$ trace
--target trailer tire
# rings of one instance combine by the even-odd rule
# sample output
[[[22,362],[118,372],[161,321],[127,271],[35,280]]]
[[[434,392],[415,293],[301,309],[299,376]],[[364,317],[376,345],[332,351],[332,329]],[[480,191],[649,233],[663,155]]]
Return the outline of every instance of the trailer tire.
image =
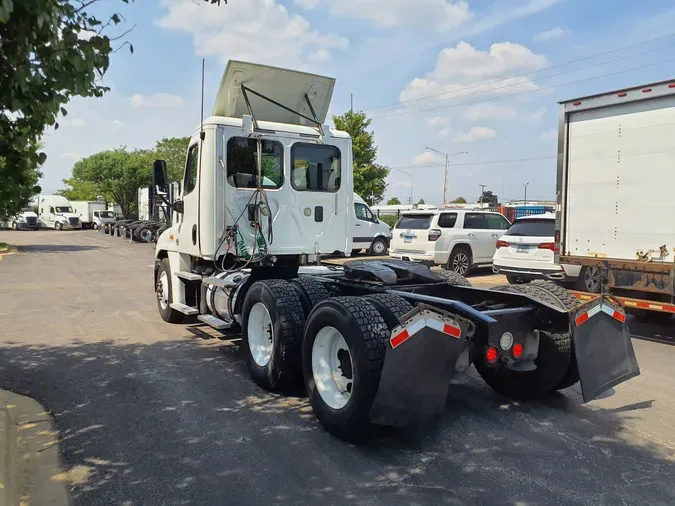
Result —
[[[399,324],[399,318],[412,310],[414,306],[402,297],[394,294],[383,293],[379,294],[369,295],[364,298],[377,308],[378,312],[385,322],[389,331],[393,330]]]
[[[357,444],[366,442],[373,433],[373,425],[370,419],[370,413],[378,388],[385,357],[388,334],[387,325],[376,307],[365,298],[351,297],[336,297],[324,301],[317,305],[310,315],[305,330],[302,347],[302,362],[306,389],[315,415],[323,427],[331,434],[340,439]],[[317,382],[315,374],[320,375],[323,379]],[[340,391],[339,380],[345,389]],[[348,351],[348,356],[340,355],[344,351]],[[338,347],[346,344],[347,350]],[[347,368],[347,374],[340,374]],[[342,378],[336,378],[336,371]],[[344,363],[345,357],[350,363]]]
[[[305,316],[308,316],[314,307],[319,303],[335,295],[337,291],[333,285],[322,282],[310,277],[301,276],[292,280],[291,283],[296,289],[303,307]]]
[[[565,288],[551,281],[537,280],[530,284],[545,290],[555,297],[557,307],[570,311],[580,304],[576,297]],[[580,379],[574,348],[574,344],[571,340],[571,349],[570,364],[564,377],[556,387],[556,390],[561,390],[569,387],[577,383]]]
[[[436,270],[438,271],[433,271],[437,276],[443,279],[453,286],[460,286],[471,287],[472,285],[470,281],[460,273],[450,270]]]
[[[181,323],[184,319],[184,315],[170,307],[172,301],[172,285],[170,264],[168,258],[164,258],[161,262],[156,277],[156,289],[158,309],[161,317],[165,322],[172,323]],[[167,293],[165,297],[163,297],[165,289]]]
[[[254,382],[268,391],[279,392],[292,389],[301,384],[301,343],[305,318],[303,307],[296,289],[288,281],[275,279],[254,282],[248,290],[242,306],[242,341],[247,365]],[[267,337],[272,342],[270,347],[264,341]],[[257,320],[254,327],[251,321],[252,317]],[[269,337],[264,336],[264,332],[269,332]]]
[[[576,365],[572,365],[573,352],[570,332],[557,333],[539,329],[539,353],[535,361],[537,368],[532,371],[520,372],[509,369],[504,366],[489,366],[482,355],[474,359],[474,364],[479,374],[490,387],[501,395],[522,400],[533,400],[560,389],[563,381],[573,379],[567,375],[572,369],[576,370]],[[557,296],[540,286],[526,284],[494,287],[494,290],[528,295],[538,300],[562,307]]]

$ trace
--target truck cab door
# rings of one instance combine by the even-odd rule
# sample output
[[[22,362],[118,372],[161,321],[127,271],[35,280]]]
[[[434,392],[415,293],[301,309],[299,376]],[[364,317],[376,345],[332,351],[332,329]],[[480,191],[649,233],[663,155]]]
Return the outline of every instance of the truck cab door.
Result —
[[[188,152],[180,197],[182,204],[184,210],[180,213],[175,213],[176,231],[176,245],[179,252],[185,254],[189,254],[195,256],[200,256],[199,232],[199,187],[200,183],[199,164],[199,140],[197,138],[192,140]]]

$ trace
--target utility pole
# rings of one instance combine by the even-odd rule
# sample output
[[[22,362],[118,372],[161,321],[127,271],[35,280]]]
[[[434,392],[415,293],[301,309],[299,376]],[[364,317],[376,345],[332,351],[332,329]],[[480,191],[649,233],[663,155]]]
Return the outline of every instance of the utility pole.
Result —
[[[353,113],[353,93],[350,93],[350,112]]]
[[[529,184],[530,183],[524,183],[524,204],[526,207],[527,203],[527,188]]]
[[[443,203],[443,207],[446,207],[447,203],[448,195],[448,188],[449,166],[449,157],[462,154],[467,154],[467,152],[459,152],[451,154],[440,151],[430,147],[425,147],[425,149],[436,153],[444,157],[445,159],[445,175],[444,180]]]

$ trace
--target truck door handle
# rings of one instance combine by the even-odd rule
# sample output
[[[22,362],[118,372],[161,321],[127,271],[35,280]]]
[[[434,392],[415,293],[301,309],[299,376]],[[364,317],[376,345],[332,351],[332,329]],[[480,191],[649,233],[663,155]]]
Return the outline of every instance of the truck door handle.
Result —
[[[476,235],[473,233],[468,233],[469,238],[470,237],[474,237]]]
[[[197,226],[195,225],[193,225],[192,230],[192,241],[193,245],[196,245],[197,233]]]

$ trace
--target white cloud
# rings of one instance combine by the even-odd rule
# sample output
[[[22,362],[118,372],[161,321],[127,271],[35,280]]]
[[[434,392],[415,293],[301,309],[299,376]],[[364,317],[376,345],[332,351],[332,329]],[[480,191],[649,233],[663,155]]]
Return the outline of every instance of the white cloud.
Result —
[[[180,107],[183,103],[183,99],[178,96],[165,93],[156,93],[150,96],[145,96],[141,94],[136,94],[131,97],[131,104],[133,108],[154,107]]]
[[[474,23],[467,32],[460,35],[463,37],[485,32],[508,23],[537,13],[552,7],[565,1],[566,0],[516,0],[512,2],[498,1],[494,2],[487,15],[483,16]]]
[[[327,50],[322,48],[308,55],[309,59],[316,62],[323,62],[331,60],[331,53]]]
[[[540,140],[545,141],[557,140],[558,136],[558,132],[555,130],[550,130],[543,132],[539,137]]]
[[[427,123],[429,126],[436,127],[446,126],[449,125],[449,120],[446,118],[440,116],[436,116],[427,120]]]
[[[450,132],[451,131],[447,128],[442,128],[438,133],[439,136],[443,137],[447,136]]]
[[[72,118],[65,118],[59,122],[61,126],[65,127],[80,128],[88,125],[86,120],[80,117],[74,117]]]
[[[349,16],[368,20],[378,27],[385,28],[402,27],[428,29],[431,27],[440,32],[446,32],[466,23],[472,19],[473,15],[466,0],[310,0],[294,0],[294,3],[308,9],[312,9],[320,3],[326,3],[332,16]]]
[[[543,42],[555,39],[560,37],[566,34],[567,30],[560,27],[555,27],[555,28],[548,30],[540,32],[533,36],[533,40],[536,42]]]
[[[113,128],[117,130],[121,128],[125,125],[123,121],[119,120],[113,120],[112,123]]]
[[[477,104],[478,105],[471,106],[467,108],[464,114],[466,118],[472,121],[480,121],[494,119],[512,119],[516,117],[516,110],[512,107],[507,105]]]
[[[527,115],[526,118],[526,122],[529,124],[535,125],[537,124],[542,120],[546,113],[546,108],[542,107],[541,107],[532,113]]]
[[[476,99],[483,99],[486,95],[503,94],[511,94],[524,91],[531,91],[539,88],[527,77],[504,77],[517,73],[547,66],[547,59],[542,55],[537,55],[523,45],[507,42],[493,43],[488,51],[480,51],[466,42],[459,42],[457,46],[443,49],[439,54],[434,69],[423,77],[415,78],[406,85],[399,97],[402,102],[413,101],[410,105],[418,106],[426,104],[419,99],[432,98],[437,105],[439,100],[444,101],[464,96],[477,96]]]
[[[412,165],[428,165],[434,163],[434,162],[439,163],[440,157],[436,154],[426,150],[421,153],[413,157],[411,161]]]
[[[455,136],[454,140],[457,142],[473,142],[485,140],[495,139],[497,136],[497,132],[493,129],[485,127],[478,126],[474,126],[466,133],[459,133]]]
[[[290,13],[286,7],[273,0],[251,0],[232,2],[223,8],[215,8],[203,2],[193,2],[182,0],[161,0],[161,5],[167,12],[158,22],[160,26],[168,30],[182,31],[192,34],[196,51],[199,56],[217,56],[224,62],[230,59],[250,61],[284,67],[304,68],[310,54],[319,55],[324,62],[332,49],[347,49],[349,40],[334,33],[314,29],[304,17]]]
[[[61,159],[72,161],[77,161],[85,157],[82,155],[78,153],[74,153],[66,152],[67,153],[62,153],[60,156]]]

